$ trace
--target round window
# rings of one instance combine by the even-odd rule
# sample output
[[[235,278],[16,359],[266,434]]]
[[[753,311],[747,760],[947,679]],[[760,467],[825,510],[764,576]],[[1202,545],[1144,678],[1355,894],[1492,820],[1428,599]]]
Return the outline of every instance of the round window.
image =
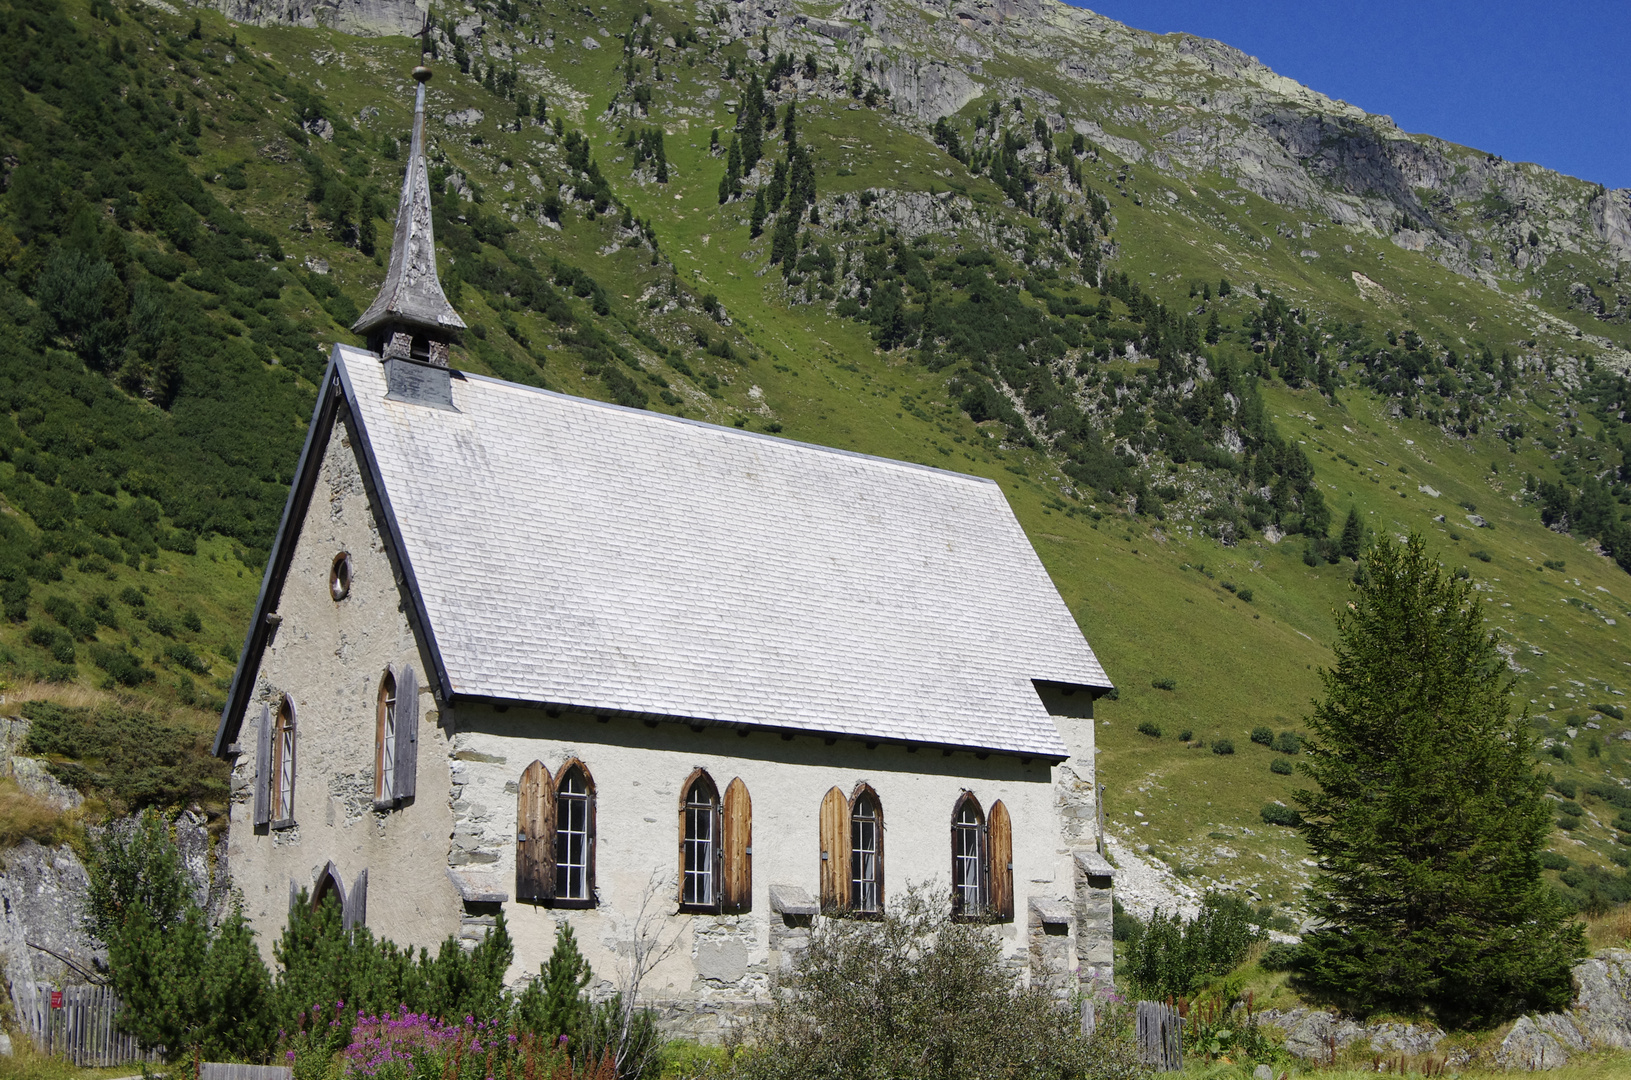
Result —
[[[346,598],[349,593],[352,569],[350,556],[347,552],[342,552],[335,557],[331,569],[330,586],[332,599],[337,602]]]

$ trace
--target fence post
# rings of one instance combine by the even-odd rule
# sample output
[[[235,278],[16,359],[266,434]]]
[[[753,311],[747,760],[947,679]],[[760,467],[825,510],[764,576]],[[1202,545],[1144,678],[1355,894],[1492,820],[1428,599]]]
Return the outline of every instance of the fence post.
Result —
[[[1182,1069],[1182,1032],[1183,1020],[1176,1010],[1158,1002],[1141,1001],[1137,1003],[1136,1018],[1137,1040],[1141,1062],[1157,1071],[1178,1071]]]

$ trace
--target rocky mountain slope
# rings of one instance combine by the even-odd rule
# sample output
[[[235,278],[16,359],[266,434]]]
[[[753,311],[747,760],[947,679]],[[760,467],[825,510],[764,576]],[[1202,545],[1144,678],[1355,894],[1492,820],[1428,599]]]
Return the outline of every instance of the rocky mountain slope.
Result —
[[[1616,863],[1628,771],[1619,620],[1631,616],[1625,411],[1631,391],[1631,196],[1416,134],[1284,79],[1231,47],[1182,35],[1152,36],[1059,3],[543,4],[227,3],[220,9],[72,0],[19,0],[0,39],[0,337],[0,662],[9,677],[131,694],[202,727],[218,707],[326,356],[381,280],[420,43],[400,35],[431,22],[430,141],[439,244],[450,296],[471,326],[460,365],[518,381],[997,478],[1122,694],[1100,706],[1101,783],[1124,848],[1197,890],[1219,882],[1293,908],[1307,869],[1296,835],[1260,814],[1296,787],[1294,740],[1364,540],[1419,529],[1479,588],[1560,791],[1555,877],[1579,899],[1631,892]]]

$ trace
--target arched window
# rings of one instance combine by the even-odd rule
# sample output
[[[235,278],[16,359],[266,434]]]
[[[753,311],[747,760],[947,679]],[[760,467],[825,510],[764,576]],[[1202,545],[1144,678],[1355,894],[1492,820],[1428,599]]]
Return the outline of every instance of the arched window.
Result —
[[[335,864],[331,860],[320,873],[311,893],[310,904],[313,911],[317,910],[324,901],[332,897],[335,903],[343,912],[346,906],[347,898],[343,881]]]
[[[518,900],[564,907],[591,907],[595,901],[595,784],[586,765],[574,758],[567,760],[553,776],[541,761],[535,761],[523,771],[518,790],[516,883]]]
[[[717,911],[719,906],[719,889],[722,855],[720,840],[720,801],[717,788],[705,770],[697,769],[687,778],[681,808],[681,885],[680,902],[682,910]]]
[[[988,876],[986,821],[978,801],[972,793],[965,792],[956,805],[951,823],[953,915],[964,918],[983,918],[988,911]]]
[[[294,792],[296,761],[296,715],[292,700],[285,694],[279,707],[272,736],[271,803],[271,823],[274,828],[294,825]]]
[[[379,685],[376,713],[375,803],[392,803],[395,799],[395,781],[398,735],[397,685],[393,672],[386,670]]]
[[[849,905],[851,910],[860,914],[878,914],[883,905],[883,820],[880,801],[869,785],[859,784],[850,801],[850,830]]]
[[[561,906],[587,906],[592,903],[594,892],[594,785],[587,769],[581,762],[573,759],[563,765],[557,775],[555,789],[554,901]]]

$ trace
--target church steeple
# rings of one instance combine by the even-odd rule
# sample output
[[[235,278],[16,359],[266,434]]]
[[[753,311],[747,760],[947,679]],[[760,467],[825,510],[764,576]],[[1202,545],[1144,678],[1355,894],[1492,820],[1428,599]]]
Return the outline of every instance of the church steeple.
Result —
[[[429,184],[424,154],[425,85],[433,73],[422,64],[412,72],[418,85],[410,146],[388,272],[377,296],[352,329],[367,338],[370,348],[385,360],[388,368],[398,367],[397,360],[446,370],[451,345],[465,325],[444,294],[437,275]]]

